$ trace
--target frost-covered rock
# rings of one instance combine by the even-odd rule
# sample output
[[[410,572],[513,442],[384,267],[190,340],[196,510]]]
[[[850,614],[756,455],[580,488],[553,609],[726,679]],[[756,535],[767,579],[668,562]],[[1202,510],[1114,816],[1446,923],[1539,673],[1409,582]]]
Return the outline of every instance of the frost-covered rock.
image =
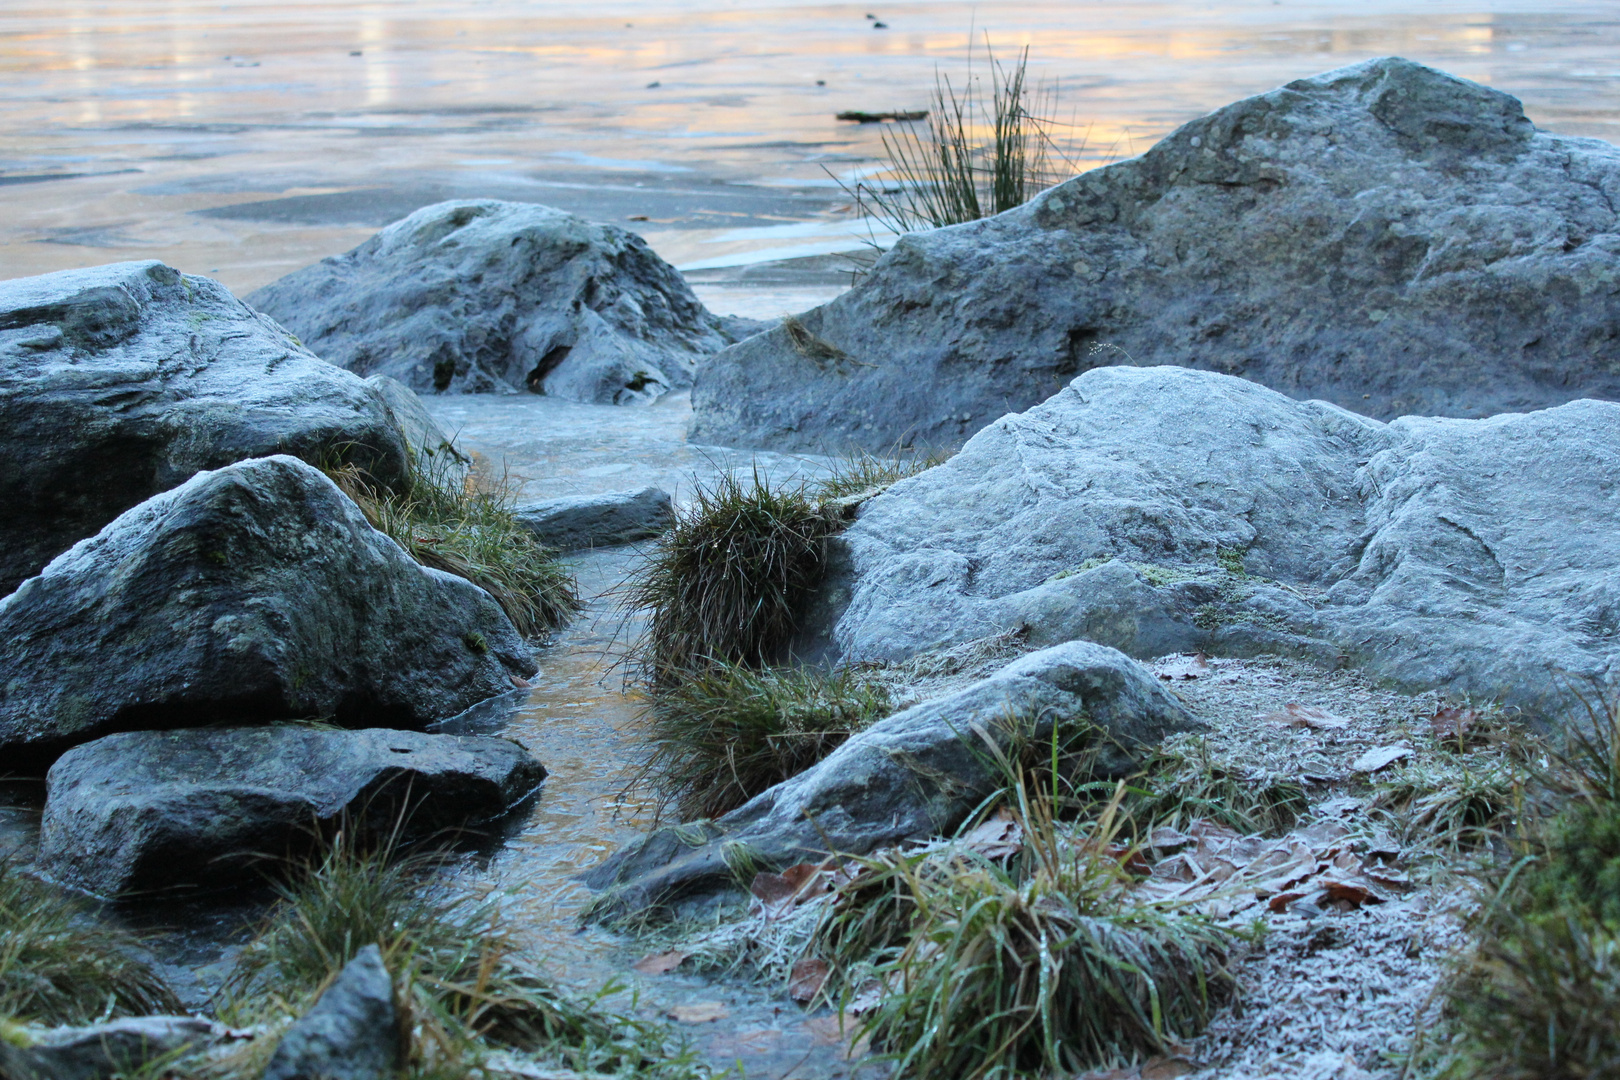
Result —
[[[418,565],[394,541],[371,527],[357,506],[318,470],[294,458],[278,455],[204,472],[124,513],[92,538],[80,542],[0,602],[0,755],[9,770],[44,762],[74,745],[120,730],[328,717],[348,726],[418,727],[460,712],[537,670],[530,651],[495,600],[468,580]]]
[[[547,773],[523,747],[510,739],[377,729],[346,730],[279,724],[262,726],[122,732],[73,748],[50,768],[41,834],[40,865],[57,880],[103,896],[184,886],[214,886],[254,877],[266,860],[305,852],[314,828],[329,826],[387,835],[397,824],[403,840],[494,818],[530,795]]]
[[[297,271],[252,293],[247,301],[278,319],[325,359],[363,375],[386,373],[420,392],[511,392],[528,389],[576,401],[617,404],[645,402],[690,385],[697,364],[731,342],[724,321],[705,310],[679,273],[631,232],[540,205],[489,200],[456,200],[428,206],[389,226],[355,249]]]
[[[1620,670],[1620,404],[1585,400],[1541,411],[1472,420],[1407,417],[1385,424],[1322,402],[1301,402],[1234,377],[1179,368],[1112,367],[1089,371],[1052,399],[1024,413],[1006,416],[974,436],[958,455],[864,503],[857,521],[833,543],[833,565],[814,606],[801,652],[832,652],[847,660],[891,659],[1012,627],[1026,627],[1034,643],[1085,637],[1142,657],[1197,648],[1233,656],[1278,651],[1360,666],[1409,688],[1445,690],[1555,715],[1570,705],[1569,692],[1615,681]]]
[[[823,761],[767,791],[706,827],[703,842],[696,844],[693,825],[658,831],[610,859],[585,878],[594,887],[615,890],[598,913],[635,911],[731,884],[737,852],[761,867],[781,867],[804,859],[819,860],[829,851],[857,855],[908,839],[924,839],[950,832],[1005,780],[995,760],[1049,752],[1053,740],[1071,750],[1082,733],[1103,732],[1097,768],[1112,775],[1127,771],[1136,749],[1197,725],[1193,717],[1144,667],[1110,647],[1073,641],[1028,655],[961,691],[908,708],[851,737]]]
[[[902,238],[851,291],[785,325],[731,347],[705,366],[693,391],[693,441],[788,450],[954,446],[1007,412],[1028,409],[1095,365],[1170,364],[1243,376],[1298,399],[1319,398],[1380,419],[1409,414],[1472,417],[1551,406],[1584,397],[1620,399],[1620,150],[1609,143],[1536,131],[1511,96],[1404,60],[1386,57],[1316,76],[1228,106],[1177,129],[1141,157],[1087,172],[996,218]]]

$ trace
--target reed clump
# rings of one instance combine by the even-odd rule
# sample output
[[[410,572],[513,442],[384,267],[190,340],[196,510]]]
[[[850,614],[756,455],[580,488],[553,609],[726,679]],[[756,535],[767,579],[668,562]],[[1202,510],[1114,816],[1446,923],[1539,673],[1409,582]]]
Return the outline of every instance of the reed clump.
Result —
[[[367,474],[352,465],[329,466],[325,471],[362,510],[373,527],[391,537],[419,563],[466,578],[486,590],[498,602],[520,632],[527,635],[561,624],[581,608],[574,580],[553,551],[540,544],[512,515],[516,492],[508,479],[468,465],[448,449],[414,455],[404,479],[390,487],[374,483]]]
[[[877,183],[863,182],[847,189],[861,212],[878,219],[897,234],[973,221],[1018,207],[1065,176],[1068,155],[1053,138],[1056,91],[1029,84],[1027,45],[1009,67],[998,62],[986,42],[991,84],[987,101],[979,87],[970,56],[967,76],[960,89],[943,73],[938,72],[925,126],[899,125],[882,137],[890,178]]]

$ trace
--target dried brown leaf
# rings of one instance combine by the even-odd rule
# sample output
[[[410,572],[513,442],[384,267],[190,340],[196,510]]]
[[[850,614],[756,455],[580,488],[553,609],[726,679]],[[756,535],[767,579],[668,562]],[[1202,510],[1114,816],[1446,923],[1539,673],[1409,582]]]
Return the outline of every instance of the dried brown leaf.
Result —
[[[1481,715],[1477,710],[1461,707],[1440,707],[1429,719],[1431,730],[1436,739],[1464,741],[1471,735],[1481,720]]]
[[[633,964],[632,969],[644,975],[661,975],[677,969],[690,954],[683,951],[676,950],[647,956]]]
[[[830,973],[830,967],[826,961],[818,958],[806,957],[796,962],[791,970],[789,984],[789,995],[796,1003],[807,1004],[814,1000],[821,991]]]
[[[729,1016],[729,1010],[720,1002],[698,1002],[674,1006],[670,1008],[667,1015],[678,1022],[692,1024],[712,1022]]]

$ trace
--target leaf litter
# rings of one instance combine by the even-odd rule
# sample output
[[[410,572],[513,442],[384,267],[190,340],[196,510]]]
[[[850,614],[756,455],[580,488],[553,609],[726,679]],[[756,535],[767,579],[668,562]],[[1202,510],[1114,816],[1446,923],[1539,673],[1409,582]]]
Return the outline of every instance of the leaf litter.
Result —
[[[1240,992],[1198,1038],[1164,1057],[1091,1076],[1121,1080],[1187,1075],[1196,1079],[1393,1080],[1417,1030],[1434,1019],[1433,991],[1446,969],[1447,956],[1466,941],[1463,920],[1477,902],[1453,853],[1449,863],[1438,845],[1402,844],[1371,775],[1399,761],[1408,773],[1425,767],[1437,776],[1482,764],[1454,761],[1497,721],[1489,711],[1449,702],[1437,693],[1411,695],[1380,688],[1354,670],[1327,671],[1286,658],[1228,659],[1196,655],[1155,660],[1150,667],[1208,728],[1196,736],[1174,736],[1162,749],[1173,750],[1178,740],[1201,739],[1234,775],[1290,778],[1305,790],[1309,807],[1284,836],[1247,835],[1205,819],[1153,831],[1130,856],[1140,895],[1264,932],[1234,953],[1229,964]],[[855,868],[830,859],[755,877],[747,914],[683,940],[680,960],[700,970],[725,969],[775,981],[792,1001],[813,1007],[823,1004],[830,971],[810,950],[812,940]],[[937,696],[999,667],[1020,649],[1016,635],[1000,635],[879,671],[898,702]],[[951,841],[935,840],[910,848],[961,845],[990,860],[1011,857],[1024,843],[1017,823],[1004,809]],[[871,982],[845,1003],[845,1017],[875,1008],[884,987]],[[811,1026],[838,1021],[837,1014],[811,1017]]]

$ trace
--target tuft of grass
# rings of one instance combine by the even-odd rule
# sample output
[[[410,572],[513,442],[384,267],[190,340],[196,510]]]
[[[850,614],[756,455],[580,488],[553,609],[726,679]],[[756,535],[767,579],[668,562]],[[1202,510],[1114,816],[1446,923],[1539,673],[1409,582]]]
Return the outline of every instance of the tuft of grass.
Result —
[[[868,452],[857,452],[834,465],[831,475],[819,482],[815,493],[820,500],[827,501],[880,492],[898,481],[918,474],[943,462],[944,454],[907,454],[897,447],[893,454],[875,455]]]
[[[666,1029],[607,1011],[597,999],[578,999],[564,992],[524,959],[515,928],[504,918],[496,902],[454,893],[435,875],[445,857],[432,851],[400,858],[392,839],[373,849],[358,848],[340,834],[293,878],[275,886],[279,900],[241,954],[217,1002],[220,1017],[236,1024],[266,1023],[299,1015],[360,949],[378,943],[406,1011],[412,1038],[413,1072],[419,1075],[465,1075],[470,1063],[494,1048],[509,1048],[555,1060],[582,1072],[663,1076],[690,1076],[689,1060]]]
[[[653,753],[644,771],[684,820],[719,817],[763,791],[817,763],[852,735],[890,712],[888,692],[847,669],[828,672],[806,668],[778,668],[759,671],[724,661],[708,665],[655,692],[646,711],[652,733]]]
[[[1009,68],[997,61],[987,45],[991,83],[988,103],[977,88],[970,54],[968,75],[960,92],[946,75],[937,72],[925,133],[908,123],[882,136],[890,178],[875,185],[863,182],[847,190],[861,212],[878,219],[896,234],[957,224],[997,214],[1021,205],[1059,179],[1052,156],[1058,149],[1049,132],[1056,123],[1044,116],[1055,106],[1055,92],[1029,85],[1027,46]]]
[[[1160,825],[1183,828],[1198,818],[1216,822],[1242,832],[1280,835],[1293,826],[1309,807],[1305,790],[1293,781],[1275,777],[1239,775],[1215,760],[1205,737],[1190,735],[1170,738],[1154,752],[1142,773],[1134,781],[1127,805],[1136,821],[1145,828]]]
[[[1155,1055],[1200,1031],[1233,987],[1223,963],[1230,933],[1204,917],[1134,900],[1129,889],[1131,849],[1116,842],[1123,820],[1123,785],[1094,819],[1064,821],[1090,800],[1060,795],[1057,770],[1034,782],[1021,768],[1006,795],[1024,839],[1021,854],[998,861],[953,844],[884,852],[856,860],[860,871],[845,885],[818,933],[818,948],[833,964],[846,1004],[857,987],[882,988],[876,1005],[861,1030],[893,1065],[895,1077],[992,1078],[1073,1074],[1122,1058]]]
[[[1476,924],[1477,944],[1461,961],[1447,992],[1457,1051],[1445,1075],[1517,1080],[1585,1080],[1620,1075],[1620,716],[1613,700],[1589,706],[1590,728],[1573,732],[1549,782],[1563,803],[1549,819],[1526,830],[1526,854],[1517,862]]]
[[[1523,804],[1526,775],[1505,761],[1488,761],[1475,768],[1464,762],[1451,770],[1427,764],[1401,766],[1377,784],[1371,808],[1392,811],[1405,844],[1433,843],[1448,851],[1482,847],[1510,830]]]
[[[449,447],[439,453],[416,455],[404,480],[391,488],[372,483],[367,474],[352,465],[328,467],[325,472],[359,506],[373,526],[396,541],[419,563],[461,576],[485,589],[501,606],[521,633],[528,635],[562,623],[581,607],[573,577],[556,558],[556,553],[542,545],[513,518],[514,488],[506,477],[496,478],[481,470],[468,468]]]
[[[795,629],[795,615],[820,577],[825,559],[825,539],[842,526],[803,486],[774,486],[756,470],[748,484],[727,473],[710,486],[696,485],[693,504],[681,512],[628,584],[626,604],[650,612],[647,630],[633,652],[652,686],[667,685],[714,662],[760,666],[781,660]]]
[[[138,940],[97,921],[86,906],[24,874],[10,858],[0,858],[0,1016],[47,1025],[82,1025],[116,1017],[180,1012],[180,1002],[158,974],[137,957]]]

